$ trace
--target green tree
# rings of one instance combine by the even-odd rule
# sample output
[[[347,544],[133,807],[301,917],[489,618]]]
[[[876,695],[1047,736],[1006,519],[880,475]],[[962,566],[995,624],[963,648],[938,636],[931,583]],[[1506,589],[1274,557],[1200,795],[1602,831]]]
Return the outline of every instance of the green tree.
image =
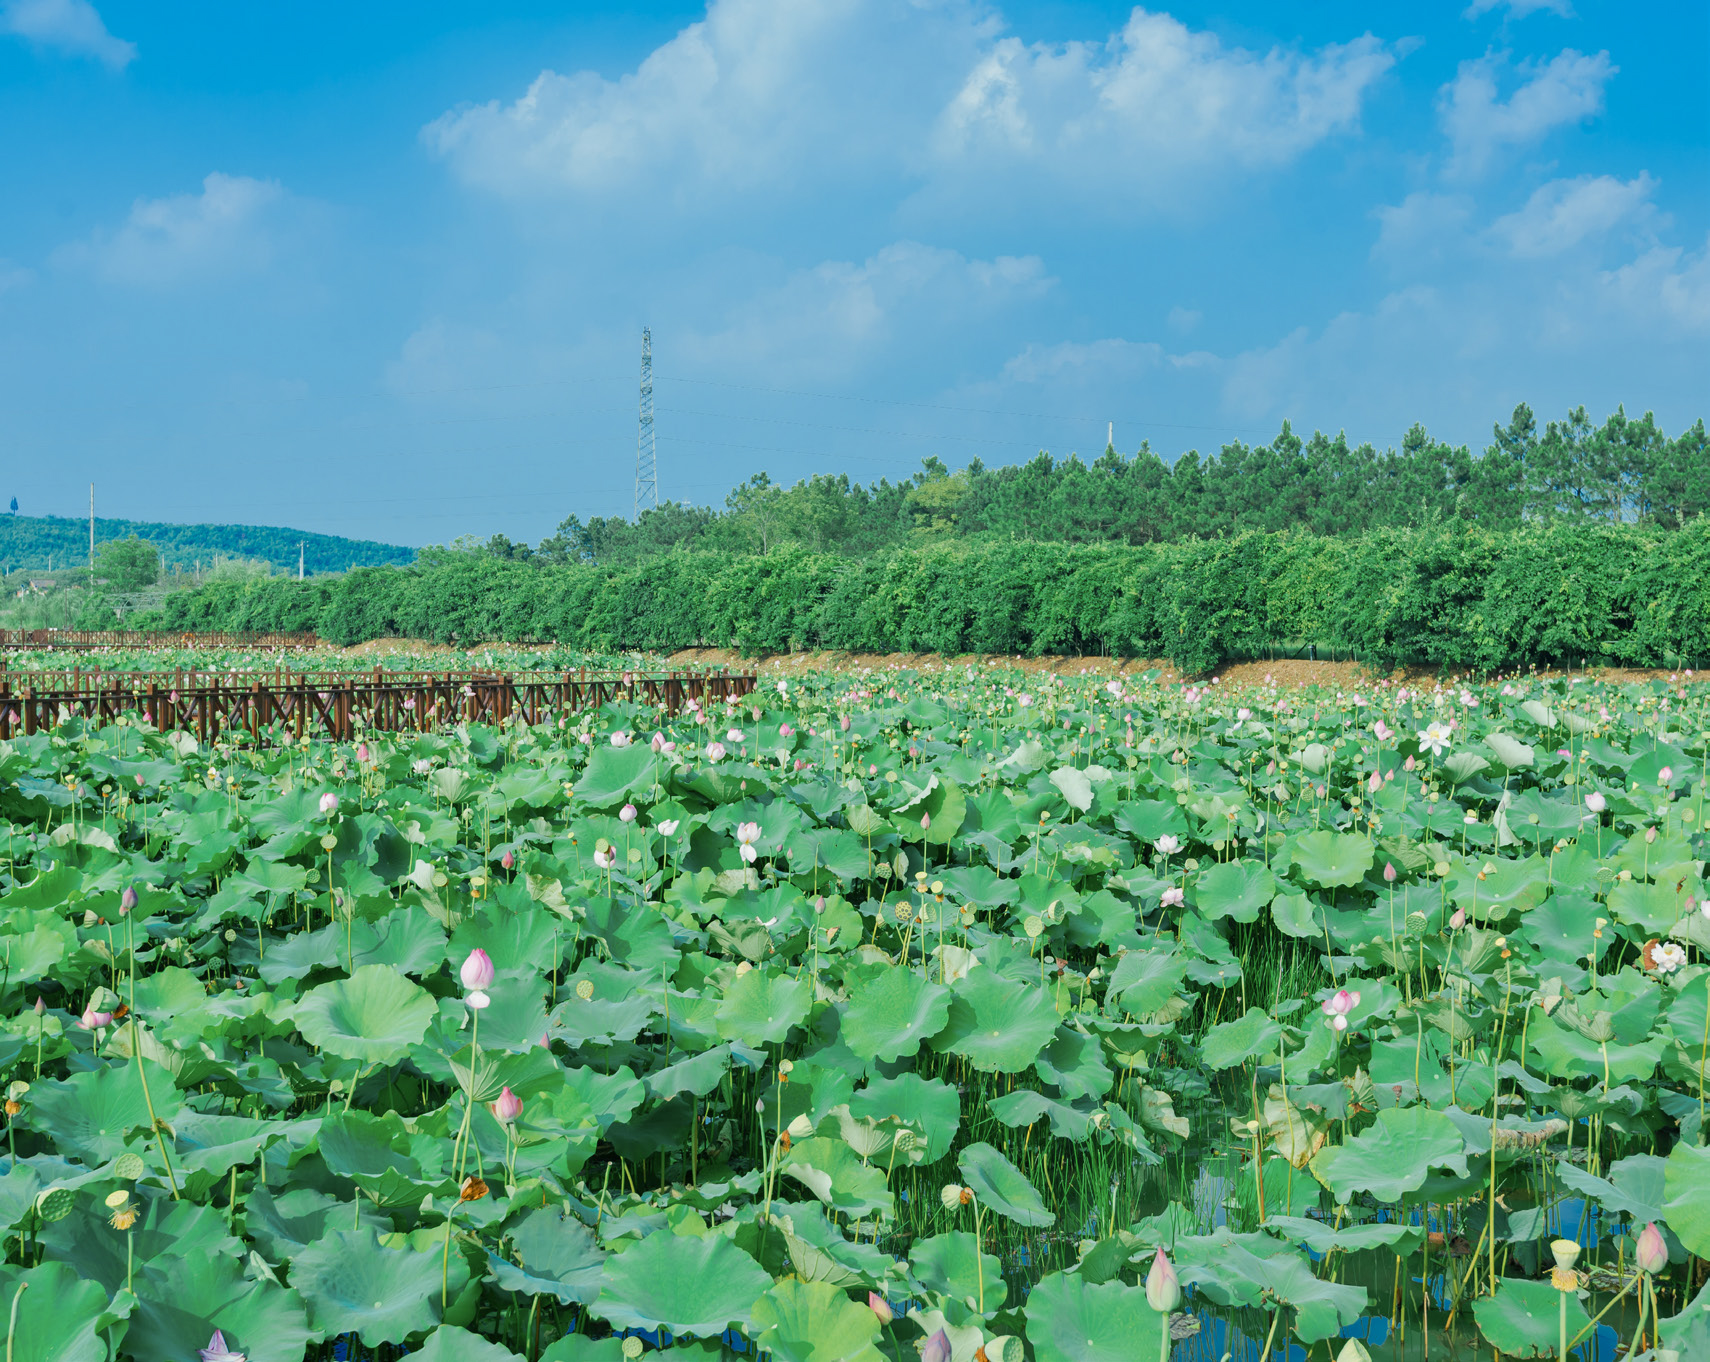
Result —
[[[98,579],[104,579],[116,589],[123,592],[139,591],[154,585],[159,577],[160,554],[152,543],[133,535],[123,539],[109,541],[99,546],[96,557],[95,570]]]

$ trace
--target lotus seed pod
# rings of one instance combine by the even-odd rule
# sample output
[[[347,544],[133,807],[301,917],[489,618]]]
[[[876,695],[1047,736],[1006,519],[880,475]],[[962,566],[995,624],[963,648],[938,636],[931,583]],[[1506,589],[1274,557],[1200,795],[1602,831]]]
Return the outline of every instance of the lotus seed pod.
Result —
[[[1551,1241],[1550,1248],[1556,1267],[1565,1270],[1572,1269],[1581,1251],[1581,1247],[1576,1241],[1559,1238]]]
[[[43,1221],[49,1223],[61,1220],[70,1215],[75,1206],[75,1195],[70,1189],[63,1187],[54,1187],[45,1190],[38,1195],[35,1202],[36,1211]]]
[[[787,1128],[788,1135],[794,1140],[801,1140],[810,1137],[814,1132],[814,1123],[804,1114],[798,1114],[789,1124]]]
[[[632,1335],[624,1339],[621,1348],[622,1354],[625,1359],[633,1359],[641,1357],[645,1348],[641,1339]]]
[[[116,1176],[126,1180],[133,1181],[143,1176],[146,1166],[141,1157],[133,1152],[126,1152],[116,1159],[112,1169]]]
[[[575,993],[578,998],[585,1001],[591,999],[594,994],[594,983],[588,979],[582,979],[575,985]]]
[[[954,1210],[960,1207],[963,1203],[962,1199],[964,1190],[960,1185],[953,1183],[948,1183],[941,1190],[940,1199],[946,1210]]]

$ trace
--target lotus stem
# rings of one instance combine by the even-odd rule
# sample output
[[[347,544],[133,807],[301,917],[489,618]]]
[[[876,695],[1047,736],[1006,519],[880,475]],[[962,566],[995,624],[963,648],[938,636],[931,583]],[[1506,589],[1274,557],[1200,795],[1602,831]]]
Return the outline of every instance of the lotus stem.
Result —
[[[11,1302],[6,1350],[6,1362],[13,1362],[15,1336],[20,1302],[23,1293],[29,1285],[29,1281],[23,1281],[19,1283]]]

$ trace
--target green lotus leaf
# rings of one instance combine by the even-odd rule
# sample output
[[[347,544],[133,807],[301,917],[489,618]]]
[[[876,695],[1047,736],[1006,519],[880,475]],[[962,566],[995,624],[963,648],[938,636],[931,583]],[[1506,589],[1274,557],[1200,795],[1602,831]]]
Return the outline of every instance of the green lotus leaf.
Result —
[[[960,1107],[957,1089],[941,1080],[923,1078],[916,1073],[906,1072],[891,1078],[877,1077],[852,1096],[850,1103],[852,1115],[858,1118],[881,1120],[888,1117],[897,1117],[923,1132],[927,1141],[927,1161],[936,1162],[948,1153],[960,1123]]]
[[[1340,1330],[1358,1319],[1370,1301],[1365,1288],[1320,1280],[1307,1260],[1292,1253],[1260,1257],[1238,1244],[1229,1244],[1216,1250],[1215,1269],[1226,1284],[1238,1276],[1254,1288],[1254,1298],[1242,1303],[1277,1302],[1294,1308],[1294,1327],[1297,1337],[1309,1344],[1337,1336]]]
[[[105,1362],[109,1350],[97,1330],[98,1319],[108,1309],[108,1293],[96,1283],[80,1279],[72,1268],[60,1262],[47,1262],[32,1268],[0,1267],[0,1298],[9,1310],[16,1300],[17,1312],[12,1318],[7,1348],[13,1362]]]
[[[585,769],[574,783],[575,797],[578,803],[594,808],[609,809],[621,804],[630,797],[650,790],[656,783],[660,770],[658,758],[645,742],[633,742],[621,748],[604,745],[594,750]]]
[[[889,1061],[915,1056],[923,1040],[942,1031],[948,1018],[952,999],[951,990],[908,968],[884,968],[856,987],[841,1020],[840,1038],[859,1058]]]
[[[528,1295],[551,1294],[563,1304],[591,1302],[599,1293],[605,1254],[599,1250],[590,1231],[577,1221],[567,1220],[556,1208],[537,1208],[511,1231],[511,1243],[517,1266],[489,1251],[489,1265],[500,1287]]]
[[[486,1339],[468,1329],[444,1323],[433,1330],[422,1345],[409,1355],[425,1362],[517,1362],[518,1355],[501,1345]],[[621,1357],[621,1343],[617,1355]]]
[[[988,1314],[1004,1307],[1007,1290],[1000,1261],[996,1256],[981,1252],[973,1235],[963,1231],[952,1231],[916,1241],[909,1251],[909,1264],[916,1278],[927,1290],[937,1292],[978,1310],[983,1299],[983,1311]]]
[[[1221,1070],[1259,1058],[1277,1049],[1282,1037],[1281,1026],[1262,1009],[1253,1006],[1238,1020],[1213,1026],[1201,1041],[1201,1060],[1208,1069]]]
[[[739,975],[728,988],[715,1016],[720,1037],[757,1047],[782,1042],[792,1027],[806,1020],[812,1001],[812,987],[808,981],[756,968]]]
[[[753,1322],[761,1331],[756,1343],[780,1362],[883,1362],[884,1355],[873,1345],[882,1330],[878,1318],[870,1308],[851,1302],[841,1289],[826,1282],[787,1279],[777,1283],[753,1304]]]
[[[1015,1165],[993,1146],[982,1142],[967,1146],[959,1155],[958,1167],[964,1180],[984,1206],[1026,1226],[1045,1227],[1055,1223],[1055,1214],[1046,1208],[1037,1191]]]
[[[1710,1148],[1678,1142],[1666,1160],[1663,1191],[1666,1201],[1662,1209],[1669,1226],[1688,1251],[1700,1257],[1710,1257]]]
[[[353,1217],[350,1199],[337,1199],[313,1188],[301,1187],[277,1193],[263,1184],[252,1187],[244,1197],[243,1206],[246,1234],[269,1261],[278,1265],[294,1257],[302,1248],[322,1237],[331,1228],[350,1228]],[[370,1202],[362,1202],[358,1210],[362,1226],[390,1233],[392,1223],[378,1214]]]
[[[1027,1068],[1056,1031],[1058,1017],[1052,998],[1043,988],[1002,978],[993,969],[978,968],[953,985],[954,996],[945,1028],[932,1040],[935,1049],[967,1057],[977,1070],[1015,1074]]]
[[[212,1207],[165,1196],[138,1198],[139,1215],[128,1237],[137,1263],[167,1263],[180,1256],[217,1256],[240,1253],[240,1242],[230,1235],[227,1217]],[[81,1277],[101,1283],[111,1294],[121,1290],[127,1279],[127,1237],[114,1233],[91,1234],[89,1220],[80,1213],[46,1227],[41,1236],[51,1258],[72,1266]],[[98,1216],[101,1208],[93,1206],[89,1214]]]
[[[622,1339],[614,1336],[596,1340],[585,1335],[572,1333],[564,1335],[550,1345],[541,1353],[540,1362],[623,1362]]]
[[[215,1329],[221,1332],[229,1349],[243,1353],[250,1362],[302,1362],[308,1341],[321,1336],[309,1328],[304,1302],[297,1291],[244,1276],[240,1259],[172,1250],[135,1276],[136,1303],[124,1339],[124,1352],[139,1362],[183,1362],[207,1347]]]
[[[401,1341],[410,1334],[433,1328],[440,1320],[442,1255],[408,1248],[385,1248],[372,1228],[356,1230],[333,1230],[298,1253],[292,1263],[291,1281],[306,1301],[316,1330],[324,1336],[354,1331],[370,1346]],[[469,1270],[460,1253],[451,1254],[449,1290],[454,1297],[468,1280]]]
[[[1464,1140],[1454,1123],[1442,1113],[1421,1107],[1381,1109],[1374,1125],[1344,1145],[1325,1147],[1312,1160],[1313,1173],[1330,1187],[1340,1203],[1346,1204],[1355,1192],[1368,1192],[1381,1201],[1394,1202],[1424,1186],[1430,1168],[1447,1168],[1463,1177],[1468,1175]]]
[[[1477,1300],[1473,1303],[1473,1315],[1486,1342],[1507,1356],[1524,1359],[1556,1357],[1559,1346],[1562,1293],[1555,1290],[1548,1280],[1532,1281],[1503,1276],[1494,1294]],[[1568,1332],[1570,1339],[1591,1321],[1575,1293],[1566,1296]]]
[[[431,995],[391,967],[377,964],[360,966],[349,978],[328,983],[310,991],[296,1009],[296,1024],[306,1040],[330,1053],[369,1064],[393,1064],[406,1057],[411,1047],[421,1041],[438,1010]]]
[[[1243,861],[1229,861],[1214,866],[1200,874],[1195,886],[1197,910],[1208,920],[1214,921],[1226,917],[1245,924],[1255,921],[1262,909],[1272,901],[1276,893],[1276,879],[1263,864]]]
[[[74,1074],[68,1080],[40,1082],[32,1087],[26,1111],[30,1125],[50,1137],[59,1149],[92,1165],[108,1162],[127,1150],[127,1137],[137,1130],[147,1130],[151,1123],[149,1103],[152,1098],[155,1118],[170,1124],[181,1108],[181,1096],[168,1071],[147,1058],[142,1061],[148,1089],[145,1096],[143,1076],[134,1062],[104,1066]]]
[[[698,1336],[713,1336],[733,1325],[749,1325],[754,1302],[772,1285],[770,1276],[730,1240],[720,1235],[695,1236],[656,1231],[623,1252],[606,1259],[603,1288],[589,1310],[616,1328],[669,1329]]]
[[[1031,1089],[1019,1088],[1013,1092],[990,1100],[986,1108],[1004,1125],[1015,1128],[1032,1126],[1042,1118],[1046,1119],[1054,1136],[1078,1143],[1087,1140],[1092,1130],[1091,1112],[1083,1111]]]
[[[1093,798],[1093,784],[1086,772],[1076,767],[1062,767],[1052,772],[1049,777],[1051,784],[1055,786],[1069,805],[1079,812],[1084,813],[1091,809]]]
[[[1182,956],[1172,950],[1143,949],[1128,951],[1122,954],[1108,984],[1108,996],[1117,1000],[1122,1010],[1141,1018],[1150,1016],[1180,992],[1187,973],[1187,964]]]
[[[1321,830],[1299,835],[1293,848],[1293,863],[1309,881],[1324,887],[1349,886],[1359,884],[1373,864],[1375,853],[1372,843],[1364,837]]]
[[[1098,1285],[1089,1284],[1078,1275],[1049,1272],[1030,1292],[1025,1309],[1027,1341],[1031,1344],[1036,1362],[1148,1362],[1159,1355],[1160,1338],[1167,1325],[1164,1316],[1147,1305],[1144,1288],[1113,1281]]]
[[[826,1137],[814,1136],[794,1143],[780,1165],[781,1172],[806,1186],[820,1201],[847,1215],[861,1216],[876,1211],[890,1212],[893,1202],[883,1167],[865,1165],[855,1150],[842,1141]]]

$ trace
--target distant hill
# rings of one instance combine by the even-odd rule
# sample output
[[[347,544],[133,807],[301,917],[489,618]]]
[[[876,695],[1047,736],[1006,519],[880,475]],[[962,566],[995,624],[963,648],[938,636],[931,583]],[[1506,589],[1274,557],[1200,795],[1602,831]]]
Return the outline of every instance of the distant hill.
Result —
[[[352,567],[411,563],[417,555],[413,548],[306,532],[288,528],[249,525],[165,524],[96,517],[96,543],[136,535],[153,543],[164,555],[168,568],[190,569],[199,559],[206,570],[218,556],[265,560],[280,569],[296,572],[300,543],[304,544],[304,563],[307,573],[341,572]],[[0,514],[0,567],[42,570],[51,566],[57,569],[87,564],[89,547],[87,519]]]

